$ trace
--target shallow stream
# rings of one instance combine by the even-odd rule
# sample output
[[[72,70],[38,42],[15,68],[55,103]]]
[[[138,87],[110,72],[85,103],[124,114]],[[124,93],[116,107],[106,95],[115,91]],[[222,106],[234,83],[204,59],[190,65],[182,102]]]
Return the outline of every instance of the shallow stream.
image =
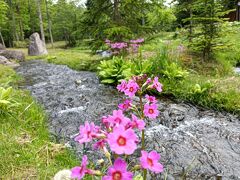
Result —
[[[167,175],[167,179],[216,179],[216,177],[223,177],[223,179],[231,179],[240,180],[240,119],[228,113],[222,113],[199,108],[190,104],[180,103],[176,103],[169,100],[161,100],[159,104],[161,113],[160,118],[155,121],[151,121],[147,131],[147,149],[151,150],[154,149],[161,153],[161,161],[165,168],[165,172],[160,176],[151,175],[148,179],[163,179],[164,175]],[[38,102],[43,105],[49,116],[49,128],[52,135],[58,142],[62,142],[74,149],[78,156],[87,153],[94,161],[101,155],[97,152],[93,152],[90,146],[84,147],[74,142],[73,138],[78,132],[79,125],[87,121],[93,121],[99,125],[102,116],[110,114],[112,110],[117,109],[117,104],[121,102],[124,97],[112,87],[100,84],[96,74],[91,72],[78,72],[70,69],[66,66],[49,64],[39,60],[35,60],[22,63],[17,72],[25,78],[25,82],[20,88],[28,89]]]

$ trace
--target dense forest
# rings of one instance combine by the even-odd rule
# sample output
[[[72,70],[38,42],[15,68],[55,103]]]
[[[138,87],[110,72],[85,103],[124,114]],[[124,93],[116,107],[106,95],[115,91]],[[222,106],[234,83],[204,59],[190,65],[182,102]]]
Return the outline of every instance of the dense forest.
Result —
[[[161,31],[172,31],[180,27],[184,27],[189,29],[189,36],[190,42],[195,37],[201,34],[205,37],[203,42],[198,42],[193,45],[203,52],[203,58],[207,59],[210,55],[215,42],[213,42],[218,36],[219,29],[217,24],[221,22],[228,13],[235,9],[237,1],[233,0],[229,1],[222,0],[216,1],[196,0],[198,1],[184,0],[165,1],[154,0],[150,1],[140,0],[136,1],[122,0],[89,0],[84,3],[79,0],[61,0],[57,1],[47,0],[1,0],[0,4],[1,12],[0,36],[2,44],[8,47],[20,47],[26,45],[26,41],[33,32],[37,32],[41,33],[42,40],[53,43],[53,41],[66,41],[69,46],[75,46],[84,39],[90,39],[91,48],[96,50],[103,45],[104,39],[110,39],[113,41],[121,41],[128,40],[135,37],[146,36],[151,36]],[[203,24],[201,33],[194,33],[193,28]]]

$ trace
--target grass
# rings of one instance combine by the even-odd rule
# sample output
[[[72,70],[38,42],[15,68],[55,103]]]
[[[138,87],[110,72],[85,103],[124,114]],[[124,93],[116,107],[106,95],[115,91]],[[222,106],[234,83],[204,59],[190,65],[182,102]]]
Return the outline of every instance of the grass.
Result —
[[[239,90],[240,84],[240,77],[233,74],[233,67],[240,62],[240,45],[237,39],[239,32],[238,26],[231,27],[227,25],[226,28],[231,28],[231,34],[229,29],[225,29],[227,35],[223,36],[223,42],[231,42],[232,46],[230,48],[216,52],[215,57],[216,57],[215,61],[203,62],[191,54],[187,48],[186,32],[181,30],[179,33],[166,32],[158,34],[154,38],[149,37],[141,49],[143,54],[143,57],[148,59],[153,58],[159,53],[162,54],[163,47],[167,47],[168,53],[172,60],[170,60],[189,72],[189,76],[182,81],[171,79],[171,82],[166,78],[162,80],[165,86],[165,94],[173,96],[178,99],[191,102],[202,106],[219,110],[223,110],[235,113],[240,114],[240,94]],[[64,42],[56,42],[53,49],[48,45],[49,56],[33,57],[27,56],[27,60],[36,59],[43,59],[50,63],[59,64],[64,64],[75,70],[85,70],[96,71],[99,63],[102,60],[100,56],[92,55],[87,45],[82,44],[81,46],[69,49],[63,49],[64,45]],[[198,84],[201,90],[208,88],[202,92],[195,92]],[[165,57],[158,56],[155,58],[158,58],[156,62]],[[183,46],[183,52],[179,49],[179,45]],[[157,74],[160,72],[150,72]],[[176,72],[169,72],[173,74]],[[154,64],[156,67],[158,64]]]
[[[169,96],[174,96],[176,99],[185,101],[205,107],[221,111],[226,111],[240,115],[240,77],[232,72],[235,65],[240,63],[240,45],[237,40],[239,35],[239,27],[234,27],[227,25],[226,28],[230,28],[232,30],[226,29],[225,36],[223,36],[223,41],[226,42],[226,47],[228,43],[233,44],[224,50],[216,51],[214,61],[204,62],[200,61],[197,57],[193,56],[188,50],[186,46],[187,42],[184,34],[174,38],[174,33],[162,33],[146,43],[143,47],[143,51],[149,51],[156,52],[163,49],[163,47],[167,47],[168,52],[168,56],[164,59],[165,56],[156,56],[156,62],[165,61],[171,60],[169,61],[175,62],[189,72],[189,74],[184,80],[174,79],[169,79],[162,76],[161,80],[164,85],[164,95]],[[177,49],[178,45],[185,45],[184,52],[180,53]],[[152,66],[159,65],[156,63]],[[155,72],[157,75],[159,72]],[[165,54],[161,52],[160,54]]]
[[[55,42],[54,44],[54,48],[52,48],[50,44],[47,44],[48,51],[48,55],[40,56],[28,56],[26,48],[19,48],[16,50],[20,50],[24,52],[27,60],[42,59],[50,63],[64,65],[66,65],[71,68],[75,70],[81,70],[96,71],[98,65],[102,59],[101,57],[97,55],[93,55],[90,49],[85,45],[84,44],[78,47],[72,48],[65,48],[65,43],[63,42]]]
[[[170,95],[180,100],[182,100],[204,107],[221,111],[225,111],[230,112],[234,114],[240,115],[240,93],[239,89],[240,85],[240,77],[233,76],[231,77],[226,77],[216,78],[218,77],[205,76],[197,74],[190,74],[187,78],[181,81],[170,81],[166,79],[161,79],[164,85],[164,94],[168,96]]]
[[[50,135],[47,126],[47,117],[44,112],[42,107],[37,104],[28,92],[16,89],[14,89],[9,96],[13,100],[11,105],[15,102],[15,106],[9,106],[9,108],[2,108],[0,112],[0,175],[0,179],[51,179],[57,171],[67,168],[71,168],[79,163],[74,155],[62,145],[50,141]],[[18,79],[14,71],[11,69],[0,65],[0,87],[4,86],[6,87],[15,84]]]

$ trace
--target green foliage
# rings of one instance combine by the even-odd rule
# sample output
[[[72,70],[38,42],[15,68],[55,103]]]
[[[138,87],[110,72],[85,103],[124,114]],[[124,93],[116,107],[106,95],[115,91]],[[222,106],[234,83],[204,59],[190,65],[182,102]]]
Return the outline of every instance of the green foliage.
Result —
[[[181,80],[185,79],[188,75],[189,74],[188,71],[183,69],[180,64],[179,60],[175,58],[179,58],[170,54],[170,51],[171,49],[167,47],[169,46],[162,46],[159,53],[155,57],[151,58],[152,65],[151,70],[151,74],[156,75],[163,76],[161,77],[167,78],[173,80]]]
[[[2,117],[4,115],[8,115],[13,112],[15,111],[13,111],[16,106],[18,106],[18,104],[14,99],[12,96],[13,94],[13,89],[10,87],[6,89],[2,87],[0,87],[0,117]]]
[[[68,2],[64,0],[59,0],[50,7],[52,20],[53,28],[53,35],[55,40],[64,40],[71,46],[75,46],[77,42],[78,38],[79,40],[81,36],[81,30],[82,26],[80,25],[80,21],[82,17],[84,11],[81,7],[77,7],[74,2],[75,1],[70,1]]]
[[[85,28],[83,30],[83,34],[87,37],[91,36],[92,40],[93,38],[92,46],[94,50],[102,46],[103,41],[107,38],[116,41],[120,41],[129,40],[130,38],[139,37],[149,33],[157,32],[164,29],[169,29],[170,25],[174,20],[174,16],[172,11],[163,6],[162,2],[140,0],[136,1],[128,0],[116,0],[112,1],[108,0],[88,0],[87,5],[87,9],[83,16],[83,24]]]
[[[123,59],[122,57],[114,57],[112,58],[114,59],[101,61],[100,65],[98,67],[98,74],[100,77],[102,83],[109,84],[116,84],[122,80],[125,79],[127,79],[133,75],[131,71],[131,62],[128,61]]]
[[[173,26],[173,25],[176,20],[176,18],[172,11],[172,9],[168,8],[164,8],[160,6],[155,6],[153,9],[153,11],[150,11],[147,15],[148,24],[156,31],[165,31],[170,30]]]
[[[238,22],[226,22],[228,23],[224,23],[222,27],[222,36],[221,38],[224,43],[225,46],[229,46],[228,47],[222,50],[217,51],[216,53],[216,57],[217,61],[224,65],[227,68],[225,69],[229,69],[229,73],[232,69],[232,66],[236,66],[239,62],[240,64],[240,46],[238,38],[240,31],[240,23]]]
[[[133,36],[131,31],[128,27],[124,26],[117,26],[119,27],[114,26],[116,27],[111,27],[105,30],[104,29],[104,34],[105,34],[107,39],[111,39],[114,43],[116,41],[127,40],[131,38]]]
[[[143,179],[142,175],[138,174],[140,175],[135,176],[133,180],[143,180]]]
[[[8,67],[4,66],[0,64],[0,87],[7,87],[11,84],[16,83],[19,78],[14,72],[14,70]]]
[[[101,79],[102,79],[102,83],[112,84],[116,84],[118,82],[123,79],[128,79],[132,76],[137,75],[141,75],[145,74],[150,75],[150,76],[155,75],[172,80],[181,80],[185,79],[188,75],[188,72],[181,67],[177,61],[173,62],[173,60],[168,51],[167,47],[165,46],[164,45],[160,52],[154,57],[148,59],[144,59],[140,57],[136,58],[128,59],[124,60],[121,56],[121,58],[115,57],[111,60],[106,61],[102,61],[99,67],[98,66],[99,73],[98,73]]]
[[[202,56],[202,58],[205,62],[205,60],[213,59],[213,54],[216,49],[222,48],[220,39],[221,25],[227,20],[222,17],[230,11],[224,11],[222,6],[219,1],[211,0],[198,0],[193,2],[192,3],[193,8],[197,13],[191,15],[191,17],[186,19],[186,21],[190,21],[192,27],[190,28],[194,28],[194,32],[193,33],[191,29],[190,44],[190,45],[194,51],[199,52],[201,52]]]
[[[151,59],[144,59],[140,57],[138,58],[131,59],[131,64],[130,64],[132,75],[130,76],[137,75],[142,75],[146,74],[151,75],[151,69],[153,65],[153,62],[152,64]]]
[[[164,67],[165,68],[161,71],[163,75],[163,77],[166,77],[173,80],[180,80],[185,79],[188,75],[189,74],[188,71],[182,69],[182,67],[178,65],[179,64],[172,62],[174,63],[171,63]]]
[[[0,31],[1,29],[6,23],[8,19],[7,16],[8,7],[7,3],[4,2],[4,0],[0,0],[0,13],[1,11],[0,16]]]
[[[28,46],[28,41],[13,41],[13,46],[16,48],[27,48]]]
[[[100,56],[91,54],[91,50],[84,50],[84,47],[82,46],[78,49],[78,48],[62,50],[64,49],[53,49],[49,50],[49,55],[41,58],[44,59],[50,63],[66,65],[71,68],[77,70],[83,70],[96,71],[98,65],[102,59]],[[36,59],[36,58],[37,57],[33,58]]]

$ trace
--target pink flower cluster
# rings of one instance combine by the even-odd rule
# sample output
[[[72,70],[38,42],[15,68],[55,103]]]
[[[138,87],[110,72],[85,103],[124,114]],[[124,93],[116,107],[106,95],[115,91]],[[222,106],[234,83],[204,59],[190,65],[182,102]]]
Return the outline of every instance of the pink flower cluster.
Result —
[[[93,148],[96,150],[100,150],[111,160],[109,150],[116,155],[126,157],[125,155],[132,155],[135,151],[140,141],[135,131],[135,130],[144,131],[146,124],[144,120],[145,118],[156,119],[159,114],[157,103],[157,99],[153,96],[145,95],[145,101],[143,99],[142,94],[148,89],[155,89],[160,92],[162,91],[162,85],[158,82],[158,78],[156,76],[153,80],[150,78],[146,78],[146,76],[141,76],[139,77],[135,77],[127,81],[123,80],[117,87],[119,91],[124,93],[128,98],[123,103],[118,106],[119,110],[114,110],[112,114],[107,116],[102,117],[102,123],[101,127],[96,125],[93,123],[85,122],[85,125],[81,125],[79,129],[79,135],[75,137],[75,140],[81,144],[95,141]],[[128,165],[123,158],[118,157],[114,162],[113,165],[108,168],[107,174],[102,177],[103,180],[129,180],[133,179],[133,173],[127,170]],[[145,169],[157,173],[163,172],[163,166],[158,162],[160,159],[160,155],[155,151],[148,152],[141,150],[142,155],[139,159],[139,163],[142,169]],[[87,169],[87,157],[83,155],[82,164],[80,167],[76,167],[72,169],[72,178],[82,179],[85,174],[99,175],[98,171]],[[134,105],[132,98],[137,95],[139,95],[140,101],[140,106]],[[132,110],[136,113],[132,113],[130,117],[127,116],[123,113],[128,110]],[[142,116],[137,117],[142,110]],[[143,102],[146,102],[144,105]]]
[[[123,49],[129,46],[128,45],[128,44],[124,42],[115,42],[117,43],[112,43],[111,46],[112,49]]]
[[[131,43],[135,43],[135,44],[139,43],[139,44],[144,42],[144,39],[142,38],[141,38],[134,40],[130,40]]]
[[[138,52],[138,49],[144,41],[144,39],[142,38],[141,38],[134,40],[134,39],[129,42],[111,42],[110,40],[106,39],[105,42],[107,46],[109,46],[115,55],[116,54],[120,54],[122,52],[136,52],[134,53]]]

